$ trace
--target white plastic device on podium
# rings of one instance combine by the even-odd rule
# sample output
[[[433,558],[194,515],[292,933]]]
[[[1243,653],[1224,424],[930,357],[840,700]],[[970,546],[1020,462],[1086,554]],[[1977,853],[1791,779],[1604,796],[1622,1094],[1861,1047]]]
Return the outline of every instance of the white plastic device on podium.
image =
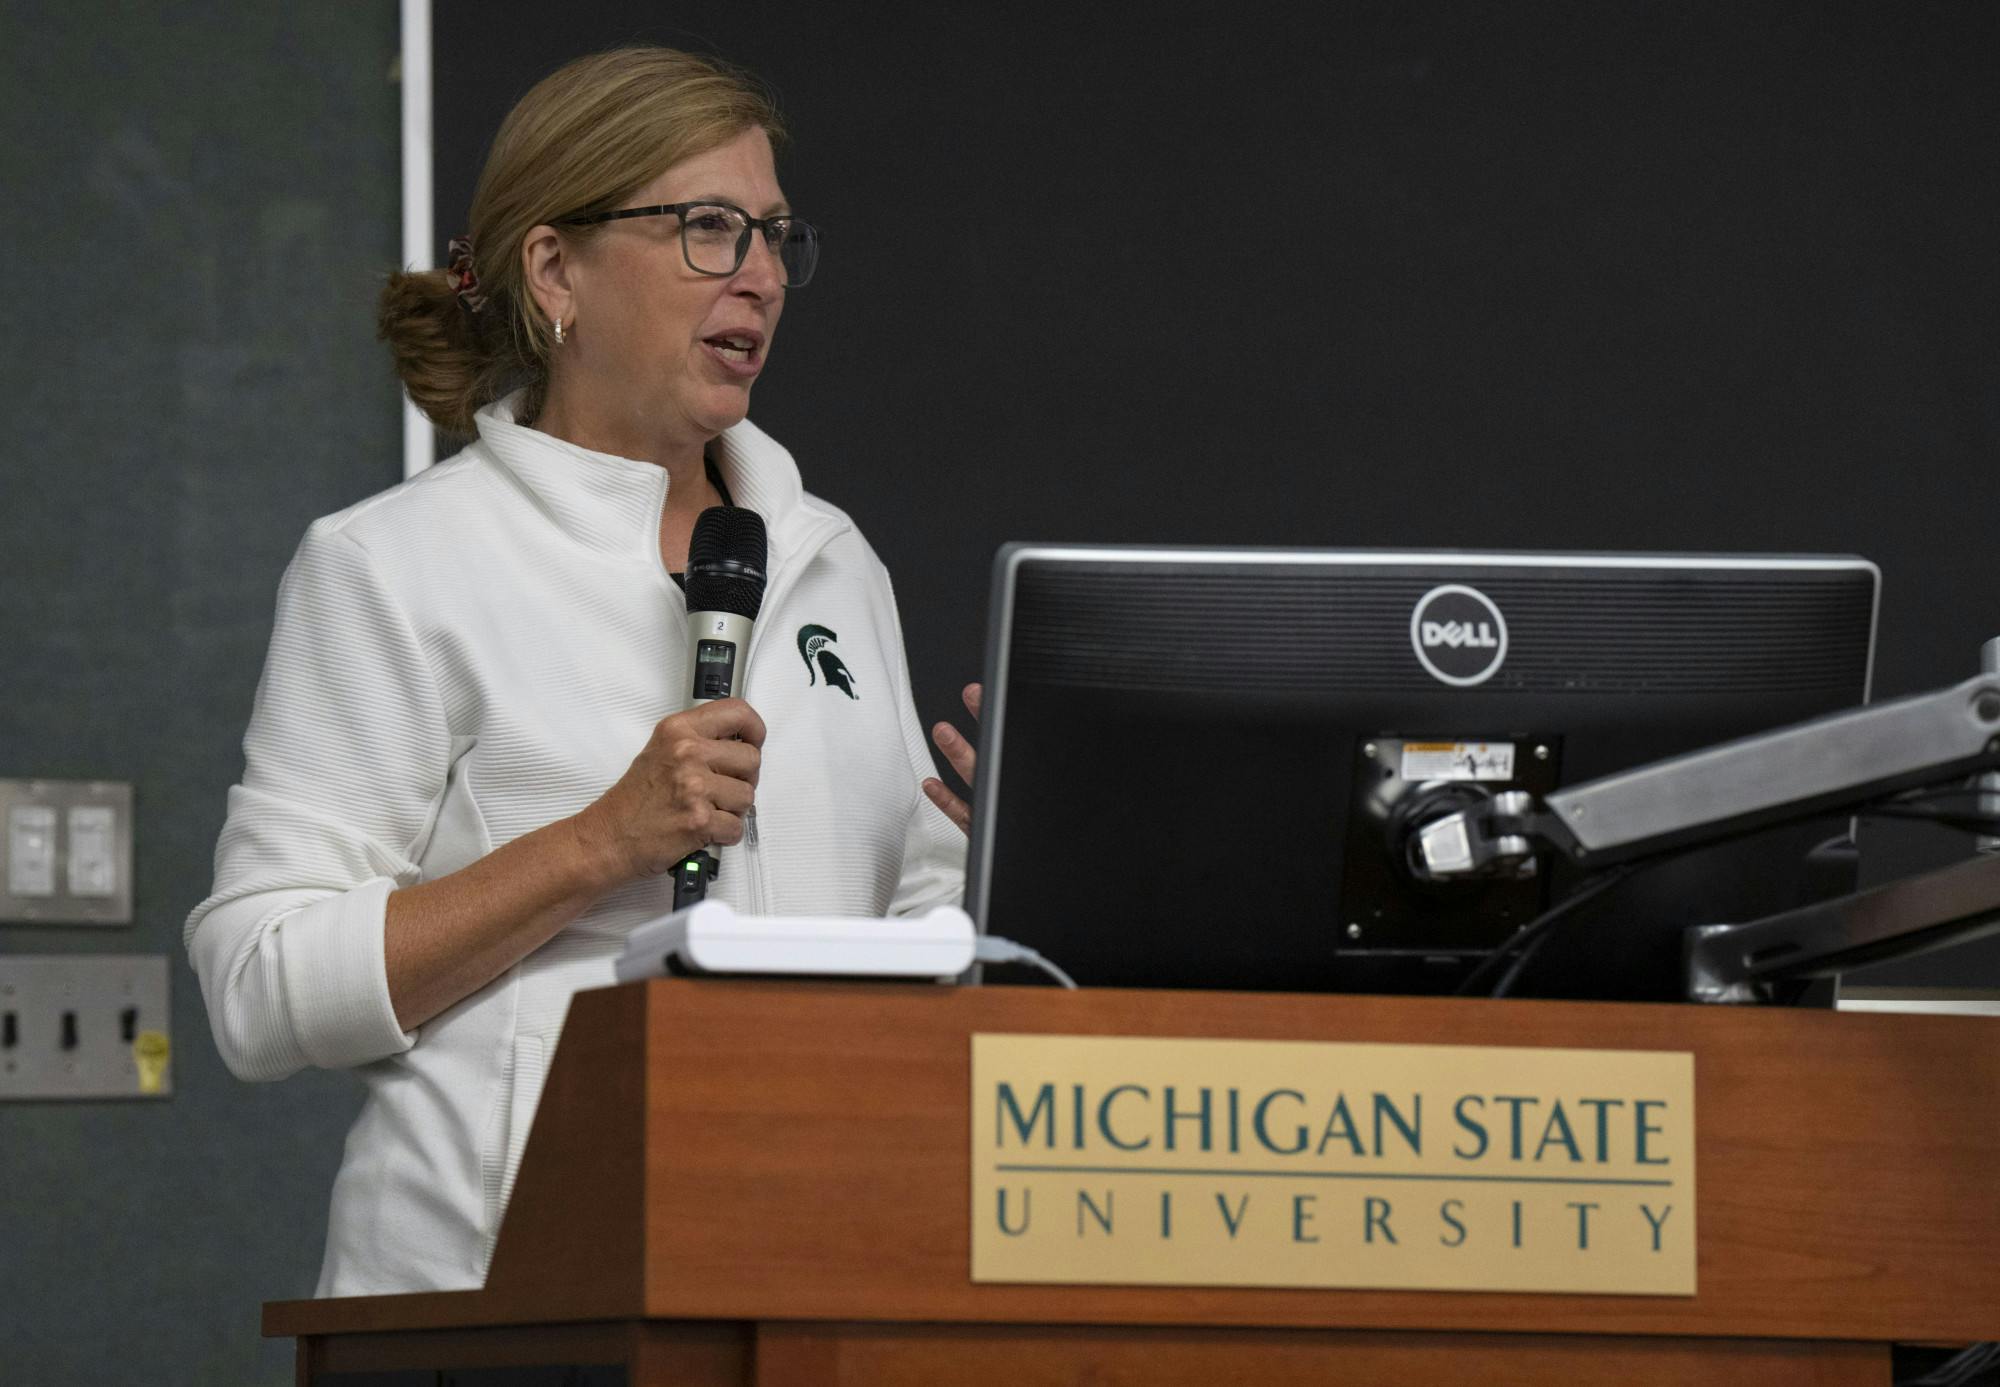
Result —
[[[627,982],[671,972],[727,975],[904,977],[953,981],[975,963],[975,935],[970,918],[962,909],[940,905],[924,915],[904,918],[825,916],[776,917],[741,916],[721,901],[706,900],[635,929],[616,965],[617,980]]]
[[[922,916],[885,918],[822,915],[793,917],[739,916],[723,902],[705,900],[637,928],[614,966],[620,983],[669,974],[816,977],[862,977],[928,979],[943,983],[971,980],[974,963],[1018,963],[1039,969],[1064,989],[1077,986],[1066,972],[1034,950],[1007,939],[977,932],[964,909],[938,905]]]

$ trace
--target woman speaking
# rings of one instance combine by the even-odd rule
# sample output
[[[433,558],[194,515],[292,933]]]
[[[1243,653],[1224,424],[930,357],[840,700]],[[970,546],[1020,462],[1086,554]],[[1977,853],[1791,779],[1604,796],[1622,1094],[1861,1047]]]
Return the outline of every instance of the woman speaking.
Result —
[[[334,1188],[319,1295],[390,1293],[480,1285],[570,995],[613,982],[612,963],[629,931],[671,908],[671,865],[711,844],[724,864],[712,893],[743,912],[915,913],[962,893],[961,804],[936,784],[914,711],[895,606],[886,571],[845,514],[805,492],[790,454],[745,419],[752,386],[769,360],[787,291],[811,280],[819,236],[787,206],[774,169],[781,123],[760,86],[721,64],[670,50],[634,47],[572,62],[530,90],[498,131],[450,271],[392,276],[380,320],[409,396],[442,428],[477,440],[419,477],[312,524],[280,585],[273,635],[217,853],[215,887],[185,930],[221,1054],[240,1078],[274,1080],[308,1065],[359,1068],[368,1085]],[[687,710],[686,605],[678,582],[697,515],[718,503],[756,510],[769,530],[768,583],[742,685],[745,695]]]

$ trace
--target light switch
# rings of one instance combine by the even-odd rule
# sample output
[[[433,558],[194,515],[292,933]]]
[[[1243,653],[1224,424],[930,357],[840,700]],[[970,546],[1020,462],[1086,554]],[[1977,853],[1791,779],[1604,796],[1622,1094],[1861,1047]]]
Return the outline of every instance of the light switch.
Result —
[[[133,919],[133,786],[117,781],[0,778],[0,925],[123,925]]]
[[[74,805],[68,809],[68,892],[74,898],[109,898],[117,893],[117,845],[114,810],[108,805]]]
[[[169,960],[165,955],[51,954],[0,953],[0,1109],[6,1100],[165,1098],[173,1092]],[[9,1119],[0,1115],[0,1130],[5,1130]]]
[[[17,897],[52,897],[55,893],[56,811],[52,806],[39,804],[18,804],[10,807],[8,826],[8,894]]]

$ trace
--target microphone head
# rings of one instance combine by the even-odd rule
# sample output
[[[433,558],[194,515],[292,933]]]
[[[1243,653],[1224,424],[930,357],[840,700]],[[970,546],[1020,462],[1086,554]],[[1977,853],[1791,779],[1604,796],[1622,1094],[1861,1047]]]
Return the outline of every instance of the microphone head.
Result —
[[[728,612],[754,620],[759,611],[767,582],[767,535],[762,517],[753,510],[732,506],[715,506],[704,510],[698,518],[691,537],[685,582],[688,611]]]

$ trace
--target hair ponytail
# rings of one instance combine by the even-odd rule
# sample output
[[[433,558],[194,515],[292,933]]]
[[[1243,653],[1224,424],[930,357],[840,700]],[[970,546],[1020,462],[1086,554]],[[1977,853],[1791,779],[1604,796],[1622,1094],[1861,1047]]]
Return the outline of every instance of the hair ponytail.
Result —
[[[397,373],[410,399],[441,431],[468,436],[475,432],[473,414],[486,402],[481,387],[486,368],[474,313],[462,299],[448,272],[440,270],[390,274],[381,295],[377,319],[378,337],[389,345]]]

